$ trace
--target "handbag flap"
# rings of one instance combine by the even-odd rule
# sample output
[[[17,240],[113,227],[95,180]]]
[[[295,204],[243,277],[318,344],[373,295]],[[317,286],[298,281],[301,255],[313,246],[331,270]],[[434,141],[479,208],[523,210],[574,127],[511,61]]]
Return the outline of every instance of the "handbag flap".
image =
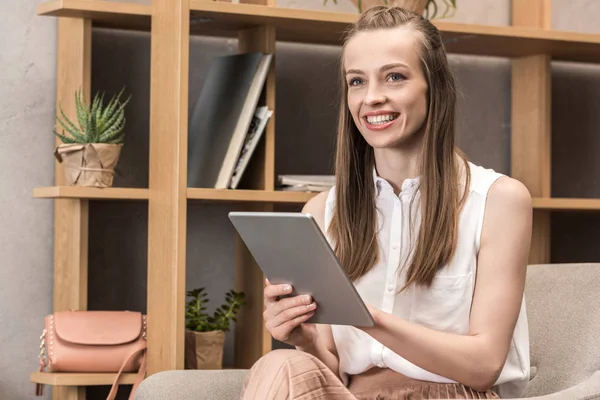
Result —
[[[124,311],[63,311],[54,313],[54,326],[57,337],[62,340],[77,344],[86,345],[114,345],[127,343],[138,339],[142,331],[142,315],[140,312]]]

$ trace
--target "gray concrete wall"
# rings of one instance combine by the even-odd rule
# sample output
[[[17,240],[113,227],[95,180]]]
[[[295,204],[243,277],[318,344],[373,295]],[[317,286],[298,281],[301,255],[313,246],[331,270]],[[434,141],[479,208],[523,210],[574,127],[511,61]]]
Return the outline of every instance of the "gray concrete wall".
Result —
[[[31,188],[53,184],[52,165],[56,44],[54,19],[34,17],[34,7],[38,0],[0,3],[1,26],[0,127],[0,277],[0,399],[34,399],[28,376],[36,367],[42,317],[51,310],[52,264],[52,201],[31,199]],[[331,173],[337,101],[336,73],[338,48],[331,46],[313,46],[281,43],[277,44],[277,173]],[[145,311],[147,246],[147,205],[142,202],[90,202],[89,309],[128,309]],[[600,70],[596,66],[567,63],[553,63],[553,196],[600,197],[600,192],[597,131],[600,125],[594,94],[600,92]],[[125,85],[133,97],[128,112],[128,136],[115,180],[115,186],[146,187],[148,182],[148,131],[150,42],[148,34],[107,30],[93,30],[93,89],[115,92]],[[459,113],[459,144],[475,162],[510,174],[510,65],[508,60],[488,57],[450,56],[463,93]],[[234,233],[225,215],[233,206],[189,202],[187,287],[206,286],[213,309],[223,301],[224,293],[234,285]],[[553,216],[553,262],[600,261],[600,251],[596,243],[600,227],[600,215],[587,213],[561,213]],[[236,40],[193,37],[190,56],[190,111],[201,89],[207,67],[214,56],[236,52]],[[554,0],[553,28],[597,33],[598,3],[592,0]],[[461,0],[453,21],[502,25],[510,24],[510,0]],[[323,9],[321,0],[278,0],[279,6]],[[354,12],[350,0],[339,0],[336,7],[331,0],[325,9]],[[231,334],[227,337],[225,367],[232,364],[234,348]],[[89,398],[103,398],[105,390],[91,390]]]
[[[52,19],[35,17],[36,0],[0,2],[0,237],[0,399],[33,399],[34,385],[29,382],[29,374],[38,367],[39,337],[43,328],[42,317],[52,310],[52,226],[53,202],[34,200],[31,195],[33,187],[52,185],[54,164],[52,153],[54,140],[51,128],[54,120],[56,43],[55,34],[55,23]]]

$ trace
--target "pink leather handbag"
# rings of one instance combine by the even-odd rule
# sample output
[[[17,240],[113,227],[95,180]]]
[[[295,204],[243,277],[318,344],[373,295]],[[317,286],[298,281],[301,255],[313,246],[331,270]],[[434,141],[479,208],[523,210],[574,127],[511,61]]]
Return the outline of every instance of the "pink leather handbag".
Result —
[[[146,339],[146,316],[139,312],[127,311],[61,311],[45,317],[45,328],[41,336],[40,355],[40,371],[55,372],[88,373],[117,373],[107,400],[113,400],[117,393],[120,375],[124,372],[138,372],[137,380],[133,387],[129,398],[132,399],[139,384],[145,377]],[[36,389],[37,396],[43,394],[43,385],[37,384]]]

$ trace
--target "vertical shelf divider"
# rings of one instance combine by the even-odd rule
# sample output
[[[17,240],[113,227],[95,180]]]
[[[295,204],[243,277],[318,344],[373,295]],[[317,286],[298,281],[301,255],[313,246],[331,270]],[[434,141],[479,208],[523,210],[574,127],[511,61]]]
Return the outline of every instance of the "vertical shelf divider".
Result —
[[[153,0],[152,4],[150,108],[149,210],[148,219],[148,285],[147,289],[148,339],[148,376],[160,371],[184,368],[185,304],[187,193],[187,153],[190,10],[188,0]]]
[[[533,197],[551,198],[551,58],[547,53],[512,59],[512,123],[511,146],[511,175],[525,184]],[[512,0],[513,26],[551,29],[551,0]],[[550,263],[550,245],[551,233],[550,220],[551,212],[547,210],[534,210],[533,231],[529,263]]]
[[[264,325],[263,316],[264,304],[263,300],[264,276],[251,254],[237,233],[235,234],[236,248],[235,291],[243,291],[247,298],[247,305],[242,308],[236,324],[235,335],[235,367],[240,368],[249,368],[261,357],[272,349],[272,343],[271,336]],[[275,103],[275,49],[276,43],[275,28],[271,26],[260,26],[252,29],[240,31],[238,35],[238,48],[239,52],[259,51],[273,54],[272,62],[265,85],[265,104],[274,112],[266,127],[264,137],[256,151],[249,169],[250,183],[254,189],[269,190],[274,190],[275,184],[275,120],[276,116]],[[273,204],[264,204],[247,205],[243,208],[248,211],[274,211]],[[275,0],[254,0],[249,2],[271,6],[275,6]]]
[[[87,310],[88,276],[88,236],[89,204],[87,200],[79,199],[56,199],[54,203],[54,261],[53,311]],[[89,101],[91,88],[91,38],[92,32],[90,20],[79,18],[66,18],[60,17],[57,26],[57,66],[56,109],[62,107],[66,115],[72,117],[76,116],[75,92],[81,89],[87,101]],[[69,386],[55,386],[52,391],[53,399],[85,400],[85,387]],[[63,165],[55,160],[55,185],[63,185],[65,181]],[[56,145],[61,143],[57,137]],[[61,128],[57,120],[57,129]]]

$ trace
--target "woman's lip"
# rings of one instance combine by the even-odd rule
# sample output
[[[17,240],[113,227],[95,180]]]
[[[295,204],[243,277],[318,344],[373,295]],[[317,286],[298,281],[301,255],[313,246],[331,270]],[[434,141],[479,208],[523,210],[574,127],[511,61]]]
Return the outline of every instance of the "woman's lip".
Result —
[[[377,125],[369,123],[366,116],[363,119],[365,123],[367,128],[370,130],[383,130],[387,128],[397,121],[400,118],[395,118],[395,119],[383,124],[379,124]]]
[[[400,114],[398,112],[390,111],[379,111],[375,112],[369,112],[364,114],[363,117],[364,118],[368,117],[369,116],[389,115],[396,115]]]

